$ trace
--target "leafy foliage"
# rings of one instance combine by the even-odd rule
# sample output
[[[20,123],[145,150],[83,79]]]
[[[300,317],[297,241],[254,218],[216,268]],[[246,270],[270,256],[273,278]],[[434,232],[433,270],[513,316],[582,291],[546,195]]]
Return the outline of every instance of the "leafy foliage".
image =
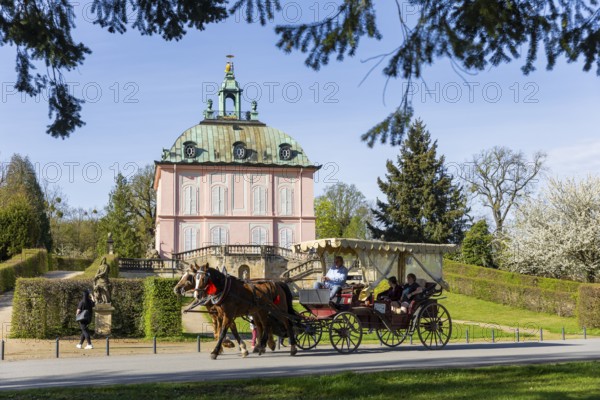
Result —
[[[589,282],[600,282],[600,177],[590,176],[579,182],[573,178],[562,181],[551,179],[547,187],[537,199],[533,199],[520,207],[517,214],[514,228],[507,233],[507,245],[504,263],[508,269],[522,273]]]
[[[525,275],[446,261],[444,265],[444,279],[449,283],[451,292],[462,294],[480,299],[526,309],[537,312],[544,312],[564,316],[574,316],[578,302],[588,300],[578,296],[580,283]]]
[[[483,206],[491,209],[498,235],[502,233],[504,224],[510,210],[531,194],[536,183],[536,178],[542,172],[546,155],[541,152],[534,153],[532,161],[528,161],[522,151],[516,152],[508,148],[497,146],[489,150],[484,150],[480,154],[474,155],[471,162],[466,164],[466,168],[461,171],[461,178],[466,182],[471,193],[475,194],[481,201]]]
[[[11,329],[11,336],[19,338],[37,338],[42,339],[78,335],[80,326],[75,322],[75,311],[85,289],[91,289],[93,282],[89,279],[50,280],[41,278],[33,279],[18,279],[13,304],[13,315]],[[144,285],[143,281],[138,279],[111,279],[112,289],[112,304],[114,308],[112,320],[112,335],[116,337],[143,336],[143,307]],[[90,328],[94,329],[93,319]]]
[[[315,199],[316,233],[317,238],[346,237],[359,238],[364,239],[368,237],[367,224],[372,218],[366,199],[354,184],[338,183],[328,186],[324,190],[324,194]]]
[[[114,252],[123,257],[143,257],[149,248],[153,245],[154,235],[154,226],[156,214],[156,193],[153,189],[154,170],[152,166],[146,166],[133,176],[129,183],[121,173],[117,176],[114,188],[109,195],[109,203],[106,209],[106,215],[100,220],[98,228],[98,239],[97,248],[98,254],[103,254],[106,250],[107,235],[111,232],[114,243]]]
[[[462,257],[465,263],[475,265],[487,267],[494,267],[493,253],[492,248],[493,237],[489,232],[488,223],[484,220],[480,220],[473,224],[472,226],[466,234],[462,244]]]
[[[144,310],[145,331],[146,337],[150,337],[157,336],[162,337],[177,336],[181,335],[182,329],[181,302],[181,298],[173,294],[173,287],[177,284],[178,279],[147,278],[145,281],[145,295]]]
[[[372,210],[379,225],[368,224],[373,237],[389,241],[437,243],[458,243],[462,238],[465,227],[467,211],[466,200],[461,187],[452,183],[452,177],[448,174],[444,165],[444,157],[437,158],[437,142],[431,143],[430,135],[421,121],[417,120],[411,127],[397,159],[397,166],[388,159],[386,180],[378,179],[379,188],[387,196],[387,203],[378,199],[376,203],[376,209]]]
[[[17,255],[10,259],[0,264],[0,293],[13,289],[15,286],[16,279],[20,277],[35,277],[47,272],[48,268],[46,251],[41,249],[24,249],[20,255]]]
[[[376,63],[375,68],[387,61],[382,73],[389,78],[401,78],[409,81],[421,78],[424,68],[441,59],[449,59],[454,69],[479,71],[521,58],[520,47],[526,48],[522,72],[527,75],[533,70],[541,47],[545,53],[547,69],[552,69],[561,56],[571,63],[583,58],[583,71],[590,71],[595,65],[600,76],[600,16],[596,0],[482,1],[445,1],[410,0],[411,10],[419,10],[414,23],[408,23],[409,12],[397,1],[400,32],[397,46],[391,51],[372,58]],[[84,123],[81,118],[81,100],[71,95],[63,74],[82,65],[90,49],[72,37],[76,17],[71,4],[67,0],[45,1],[3,0],[0,16],[0,46],[14,46],[16,50],[17,90],[34,96],[49,87],[49,116],[55,118],[46,131],[54,137],[65,138]],[[166,40],[179,40],[187,33],[186,28],[204,30],[207,24],[222,22],[228,17],[227,0],[190,1],[186,0],[94,0],[91,9],[93,22],[112,33],[125,33],[129,27],[145,35],[159,34]],[[342,0],[335,14],[318,21],[276,26],[275,31],[279,38],[276,44],[283,52],[299,51],[306,54],[305,64],[316,70],[329,63],[330,56],[339,60],[356,55],[361,39],[382,39],[376,20],[375,2],[371,0]],[[400,106],[381,122],[365,133],[362,137],[371,147],[379,139],[381,143],[400,144],[414,114],[407,84]],[[248,22],[259,21],[263,26],[281,7],[279,0],[235,0],[229,10],[229,15],[245,7]],[[42,64],[48,73],[34,73],[36,64]]]
[[[0,260],[19,253],[26,247],[44,247],[49,251],[52,246],[52,240],[49,221],[46,211],[46,205],[42,191],[37,179],[35,170],[28,158],[15,154],[11,159],[6,169],[3,182],[0,187]]]
[[[578,301],[577,313],[579,324],[590,328],[600,328],[600,285],[596,284],[581,284],[579,292],[579,299],[585,299],[585,301]]]

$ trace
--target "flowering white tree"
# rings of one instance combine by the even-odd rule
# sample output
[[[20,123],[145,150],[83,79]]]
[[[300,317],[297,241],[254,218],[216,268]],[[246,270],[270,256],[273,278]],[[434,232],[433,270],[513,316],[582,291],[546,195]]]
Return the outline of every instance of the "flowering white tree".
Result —
[[[579,182],[572,178],[564,181],[550,180],[548,186],[538,199],[531,200],[518,208],[514,226],[507,233],[505,267],[516,272],[589,282],[600,281],[600,177],[590,176]]]

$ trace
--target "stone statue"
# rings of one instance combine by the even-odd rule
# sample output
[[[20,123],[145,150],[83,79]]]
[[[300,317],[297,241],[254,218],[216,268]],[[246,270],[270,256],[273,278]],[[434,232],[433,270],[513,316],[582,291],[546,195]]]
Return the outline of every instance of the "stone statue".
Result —
[[[110,268],[106,261],[106,257],[104,257],[101,262],[101,264],[94,278],[94,296],[98,304],[109,304],[111,301],[111,297],[110,293],[111,287],[109,280],[109,276]]]
[[[153,248],[152,248],[147,251],[146,256],[147,259],[160,259],[160,256],[157,250]]]
[[[257,110],[257,103],[254,99],[251,103],[251,110],[252,112],[256,112]]]
[[[207,111],[212,111],[213,104],[213,100],[212,99],[208,99],[207,102]]]

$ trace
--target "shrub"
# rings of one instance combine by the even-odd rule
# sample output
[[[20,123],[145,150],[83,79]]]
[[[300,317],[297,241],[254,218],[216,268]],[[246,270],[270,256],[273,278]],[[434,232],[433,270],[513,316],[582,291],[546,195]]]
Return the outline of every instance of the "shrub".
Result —
[[[53,338],[59,336],[78,335],[79,327],[75,320],[76,307],[82,297],[83,289],[92,289],[92,283],[90,279],[51,280],[38,278],[36,279],[18,279],[13,302],[13,310],[11,332],[11,337],[28,338]],[[116,279],[111,281],[112,287],[112,304],[115,309],[113,314],[112,335],[117,336],[143,336],[143,308],[144,286],[142,280],[134,279]],[[91,328],[93,331],[94,325],[92,320]]]
[[[24,249],[21,254],[10,259],[0,264],[0,293],[13,289],[15,286],[16,279],[19,277],[33,277],[38,276],[46,272],[48,267],[47,262],[47,252],[43,249]]]
[[[59,256],[52,256],[51,258],[52,266],[51,270],[66,271],[83,271],[87,269],[96,260],[85,258],[75,258]]]
[[[596,284],[582,284],[579,289],[579,300],[577,309],[578,321],[580,325],[589,328],[600,328],[600,285]]]
[[[174,295],[173,288],[179,279],[169,278],[158,278],[152,277],[145,280],[145,302],[144,300],[145,331],[146,337],[160,336],[158,337],[178,336],[182,334],[181,302],[179,296]]]
[[[490,234],[488,225],[485,220],[479,220],[474,224],[466,234],[462,244],[462,259],[469,264],[478,265],[491,268],[495,267],[492,255],[492,235]]]
[[[526,309],[537,312],[542,312],[556,314],[560,316],[574,316],[577,303],[577,293],[553,291],[536,287],[531,287],[506,283],[501,281],[468,277],[445,273],[444,278],[449,284],[452,292],[458,293],[484,300]]]

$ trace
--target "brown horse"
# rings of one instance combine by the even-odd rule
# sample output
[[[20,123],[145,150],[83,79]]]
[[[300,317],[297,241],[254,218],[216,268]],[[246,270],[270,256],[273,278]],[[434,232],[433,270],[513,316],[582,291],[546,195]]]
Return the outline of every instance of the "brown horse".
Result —
[[[297,351],[291,318],[295,318],[295,311],[293,310],[291,292],[286,283],[269,281],[251,282],[242,281],[232,276],[227,276],[216,269],[209,267],[207,263],[198,270],[195,289],[208,295],[213,295],[214,305],[219,311],[218,318],[222,318],[219,339],[215,348],[211,353],[211,358],[216,359],[220,351],[223,339],[229,327],[237,317],[252,315],[259,330],[259,355],[264,353],[270,328],[279,333],[288,335],[290,342],[290,354],[295,355]],[[245,349],[245,344],[237,338],[241,349]]]
[[[185,271],[180,279],[173,289],[174,294],[184,296],[188,293],[194,291],[196,284],[196,273],[199,266],[193,265],[186,271]],[[219,340],[220,324],[219,326],[220,320],[217,316],[218,310],[215,309],[209,301],[205,306],[205,307],[212,320],[213,332],[213,336],[215,340]],[[231,348],[235,347],[234,343],[226,337],[222,345],[227,348]],[[237,329],[234,323],[231,330],[232,332]]]

